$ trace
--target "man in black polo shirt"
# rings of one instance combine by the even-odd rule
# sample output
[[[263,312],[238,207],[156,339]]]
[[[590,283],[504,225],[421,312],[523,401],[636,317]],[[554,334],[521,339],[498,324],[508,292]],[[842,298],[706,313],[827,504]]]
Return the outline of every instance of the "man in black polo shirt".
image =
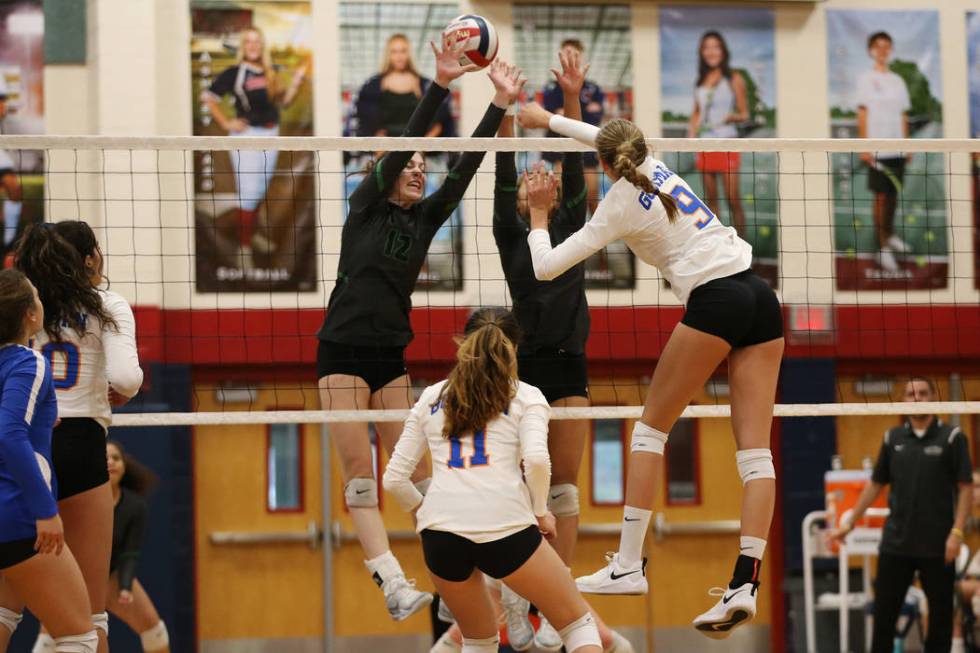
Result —
[[[872,478],[860,497],[849,522],[831,534],[834,539],[843,540],[886,485],[891,485],[888,503],[890,512],[885,524],[880,549],[875,591],[872,653],[889,653],[893,651],[895,626],[905,595],[917,572],[927,598],[930,616],[924,653],[948,653],[951,647],[955,572],[953,564],[963,540],[963,529],[972,507],[971,461],[966,438],[959,428],[943,423],[935,415],[910,415],[905,423],[886,432]],[[906,385],[903,399],[908,402],[934,401],[937,394],[932,380],[913,376]]]

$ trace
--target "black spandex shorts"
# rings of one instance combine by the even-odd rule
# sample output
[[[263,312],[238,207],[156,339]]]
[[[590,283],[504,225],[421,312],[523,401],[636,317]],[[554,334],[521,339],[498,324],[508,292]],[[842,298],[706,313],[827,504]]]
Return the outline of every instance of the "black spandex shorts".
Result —
[[[501,579],[517,571],[533,554],[540,544],[542,537],[537,526],[530,527],[498,540],[482,543],[476,543],[464,537],[448,532],[425,529],[420,533],[426,565],[432,573],[442,579],[454,582],[466,581],[476,569],[496,579]]]
[[[889,178],[889,174],[896,179],[900,185],[903,181],[906,162],[905,158],[877,159],[878,166],[887,170],[888,174],[877,168],[873,167],[869,168],[868,181],[868,188],[873,192],[893,195],[897,195],[898,189],[893,181]]]
[[[404,347],[356,346],[324,341],[319,341],[317,353],[317,379],[333,374],[341,374],[359,377],[367,383],[372,393],[376,392],[395,379],[407,373],[404,357]]]
[[[60,424],[53,429],[52,438],[52,459],[55,476],[57,480],[58,500],[63,500],[100,486],[109,481],[106,457],[106,431],[99,422],[91,418],[83,417],[62,418]]]
[[[734,348],[745,347],[763,343],[783,337],[783,323],[781,307],[775,294],[768,284],[759,277],[751,269],[740,273],[711,281],[695,288],[689,296],[685,313],[681,321],[687,326],[724,339]]]
[[[520,380],[540,389],[550,404],[559,399],[570,397],[588,397],[588,384],[587,361],[584,354],[571,354],[559,349],[548,348],[539,350],[531,354],[518,356],[518,368]]]
[[[36,554],[34,547],[37,538],[15,540],[4,542],[0,542],[0,570],[16,565],[27,560]]]

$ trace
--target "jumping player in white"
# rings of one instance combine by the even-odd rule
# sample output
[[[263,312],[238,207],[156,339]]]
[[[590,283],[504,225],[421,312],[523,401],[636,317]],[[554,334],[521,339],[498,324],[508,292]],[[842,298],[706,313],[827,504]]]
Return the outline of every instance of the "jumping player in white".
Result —
[[[775,392],[783,348],[781,307],[771,288],[751,271],[751,245],[740,239],[733,228],[724,226],[680,177],[649,155],[642,132],[627,120],[614,120],[601,129],[554,114],[533,103],[523,108],[518,119],[525,128],[548,128],[597,148],[602,169],[615,182],[589,223],[552,249],[546,219],[558,184],[553,175],[538,172],[528,178],[532,229],[528,237],[535,274],[540,279],[552,279],[616,239],[622,239],[640,259],[660,270],[687,311],[673,331],[655,369],[642,416],[633,429],[624,519],[619,550],[602,570],[577,580],[580,591],[607,594],[641,594],[646,592],[645,563],[641,555],[669,431],[694,396],[724,359],[728,358],[733,428],[737,444],[737,466],[744,485],[740,551],[729,587],[708,592],[721,597],[715,607],[696,618],[693,625],[707,637],[722,638],[755,615],[760,566],[773,513],[775,494],[775,471],[769,444]]]
[[[549,406],[541,391],[518,380],[516,343],[520,331],[514,316],[504,309],[483,309],[470,316],[457,355],[457,362],[448,379],[425,389],[413,408],[384,475],[384,485],[407,511],[414,511],[427,566],[440,595],[446,600],[463,634],[463,653],[496,653],[499,646],[498,625],[483,574],[499,579],[536,605],[557,629],[569,653],[601,653],[602,647],[594,619],[560,557],[541,535],[555,533],[555,517],[547,510],[551,467],[547,443]],[[424,498],[411,481],[411,475],[428,449],[434,462],[432,482]]]

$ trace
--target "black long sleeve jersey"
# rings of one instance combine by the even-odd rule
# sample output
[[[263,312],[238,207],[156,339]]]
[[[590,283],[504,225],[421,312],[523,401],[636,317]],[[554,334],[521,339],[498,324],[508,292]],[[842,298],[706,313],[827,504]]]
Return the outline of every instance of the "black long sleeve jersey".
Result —
[[[459,159],[437,191],[409,208],[402,208],[388,201],[389,193],[414,152],[390,152],[383,157],[350,196],[348,217],[342,231],[338,275],[328,303],[326,319],[318,333],[319,340],[357,346],[405,346],[414,338],[409,319],[412,293],[432,239],[456,208],[483,159],[485,152],[465,152]],[[433,82],[428,88],[406,127],[404,136],[423,136],[432,123],[448,91]],[[491,104],[472,136],[479,137],[494,136],[505,111]]]
[[[142,496],[121,488],[120,499],[114,509],[112,546],[110,564],[110,571],[118,571],[118,581],[120,589],[131,590],[137,566],[145,528],[146,514],[146,504]]]
[[[561,349],[572,354],[583,354],[590,327],[589,311],[584,288],[585,262],[579,263],[552,281],[538,281],[535,276],[527,239],[529,228],[517,213],[517,175],[514,153],[501,153],[496,155],[496,180],[494,202],[493,232],[514,306],[514,312],[523,331],[523,339],[519,349],[520,355],[530,355],[543,348]],[[556,246],[585,225],[587,205],[582,153],[564,153],[561,203],[549,226],[552,246]]]

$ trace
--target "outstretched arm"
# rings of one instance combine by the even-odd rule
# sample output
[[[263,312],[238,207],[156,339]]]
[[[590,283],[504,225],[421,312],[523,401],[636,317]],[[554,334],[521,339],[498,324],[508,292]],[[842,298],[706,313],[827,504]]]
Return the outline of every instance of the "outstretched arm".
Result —
[[[544,129],[549,128],[553,131],[564,136],[573,138],[588,146],[595,147],[595,141],[600,129],[590,124],[560,116],[546,110],[536,103],[530,103],[521,109],[518,120],[522,127],[529,129]]]
[[[498,245],[501,240],[519,234],[523,235],[523,230],[517,217],[517,209],[516,205],[518,181],[515,160],[515,152],[497,152],[495,158],[495,178],[494,199],[493,232]],[[514,118],[510,115],[505,115],[498,130],[497,135],[503,138],[512,137],[514,133]]]
[[[562,201],[567,212],[567,218],[573,226],[580,227],[585,224],[586,212],[586,195],[587,191],[585,183],[583,154],[579,152],[567,152],[563,154],[562,179]],[[588,64],[582,65],[581,58],[578,52],[573,50],[570,54],[563,51],[558,52],[562,70],[552,69],[553,74],[563,94],[563,115],[572,120],[582,121],[581,94],[589,68]]]
[[[459,48],[452,49],[444,48],[440,51],[435,45],[430,43],[436,58],[437,70],[435,80],[428,88],[412,115],[402,135],[408,137],[423,136],[428,130],[448,93],[448,88],[451,81],[472,70],[477,69],[475,65],[462,67],[459,62]],[[400,151],[385,154],[370,173],[361,182],[350,196],[350,212],[362,211],[382,197],[388,196],[398,176],[414,154],[410,151]]]

